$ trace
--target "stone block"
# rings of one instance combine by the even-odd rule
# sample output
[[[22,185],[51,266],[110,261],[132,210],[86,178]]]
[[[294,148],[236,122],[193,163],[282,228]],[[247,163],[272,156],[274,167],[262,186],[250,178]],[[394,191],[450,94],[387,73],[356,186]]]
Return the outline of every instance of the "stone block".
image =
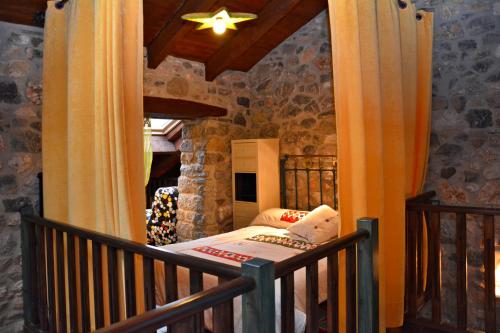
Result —
[[[14,81],[10,80],[3,80],[1,81],[0,82],[0,103],[15,104],[19,104],[21,101],[21,96],[20,96],[17,84]]]
[[[490,110],[486,109],[472,109],[467,112],[466,116],[466,120],[468,121],[470,127],[473,128],[484,128],[493,126],[492,114]]]

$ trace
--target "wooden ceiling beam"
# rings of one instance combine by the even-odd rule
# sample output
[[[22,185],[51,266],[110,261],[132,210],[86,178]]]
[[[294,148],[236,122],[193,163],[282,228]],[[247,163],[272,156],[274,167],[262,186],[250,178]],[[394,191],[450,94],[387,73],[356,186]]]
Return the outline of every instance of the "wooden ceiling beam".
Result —
[[[195,12],[203,12],[210,11],[217,2],[219,0],[186,0],[183,4],[171,18],[147,47],[148,52],[148,67],[154,69],[170,54],[174,45],[175,38],[184,34],[191,30],[192,26],[181,18],[184,14]]]
[[[180,163],[180,158],[181,152],[175,152],[161,156],[156,154],[154,158],[159,159],[153,163],[151,171],[151,178],[158,178],[171,170],[175,167]]]
[[[184,126],[182,122],[180,122],[165,135],[168,140],[174,142],[181,138],[182,134],[182,130]]]
[[[45,13],[47,6],[47,0],[0,0],[0,21],[3,21],[17,24],[21,24],[31,26],[40,26],[40,22],[35,20],[35,16],[39,13]]]
[[[287,16],[296,6],[300,4],[302,0],[272,0],[266,5],[258,15],[258,24],[238,31],[238,33],[224,44],[205,64],[206,80],[211,82],[220,74],[227,69],[229,69],[232,62],[240,57],[268,32],[281,20]]]
[[[191,101],[167,98],[144,96],[144,114],[149,116],[172,119],[193,119],[205,117],[219,117],[227,115],[227,109],[211,105]]]

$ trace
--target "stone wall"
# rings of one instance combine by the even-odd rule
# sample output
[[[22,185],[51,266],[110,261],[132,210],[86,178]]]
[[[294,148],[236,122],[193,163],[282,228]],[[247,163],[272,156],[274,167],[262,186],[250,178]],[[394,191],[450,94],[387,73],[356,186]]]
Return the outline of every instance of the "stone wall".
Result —
[[[336,154],[335,118],[333,108],[330,45],[326,13],[322,13],[290,37],[264,58],[248,73],[227,71],[212,82],[205,82],[203,64],[169,56],[156,70],[145,69],[145,94],[150,96],[169,97],[196,101],[227,108],[228,116],[186,122],[183,131],[183,143],[181,147],[181,176],[179,180],[179,189],[178,232],[181,239],[192,239],[227,231],[232,229],[232,194],[230,141],[235,139],[250,138],[280,138],[281,154]]]
[[[179,187],[178,232],[180,239],[194,239],[227,231],[232,228],[232,208],[230,146],[231,139],[250,138],[249,115],[247,110],[250,102],[250,95],[246,75],[238,72],[226,72],[212,82],[205,82],[205,70],[202,64],[169,56],[156,70],[145,69],[145,94],[151,96],[177,98],[195,101],[226,108],[229,113],[224,117],[184,121],[181,150],[181,175],[179,179]]]
[[[252,96],[250,124],[255,137],[260,138],[276,137],[280,139],[280,155],[292,154],[299,155],[336,155],[337,151],[335,112],[333,98],[331,51],[327,12],[323,12],[296,32],[262,59],[248,74]],[[331,173],[322,173],[323,182],[319,182],[319,173],[311,173],[309,182],[306,173],[300,172],[295,181],[293,172],[286,174],[285,180],[287,188],[287,208],[306,209],[320,205],[321,201],[334,207],[333,182]],[[298,160],[299,167],[319,167],[317,159]],[[296,203],[295,192],[296,181],[300,193],[309,188],[310,203],[304,195],[299,197]],[[321,159],[322,168],[331,168],[331,159]],[[291,161],[287,167],[293,167],[296,161]],[[323,194],[319,194],[321,185]]]
[[[433,70],[432,138],[426,189],[436,189],[441,201],[452,204],[500,205],[500,2],[493,0],[416,0],[417,8],[431,8],[435,12]],[[483,304],[484,298],[483,280],[484,281],[482,249],[482,222],[471,217],[468,222],[468,277],[469,319],[477,329],[482,329],[480,322],[484,320]],[[448,216],[442,228],[443,264],[443,294],[445,302],[443,308],[445,320],[456,322],[455,282],[456,262],[454,248],[455,235],[454,216]],[[500,235],[499,228],[496,235]]]
[[[336,131],[333,96],[331,58],[329,28],[326,11],[322,13],[300,29],[267,55],[248,73],[250,88],[252,92],[251,115],[250,122],[255,136],[260,138],[273,137],[280,137],[280,148],[281,154],[336,154]]]
[[[38,204],[38,182],[36,175],[41,169],[41,76],[43,33],[40,29],[0,22],[0,271],[0,332],[20,332],[22,327],[22,294],[20,236],[20,213],[34,213]]]

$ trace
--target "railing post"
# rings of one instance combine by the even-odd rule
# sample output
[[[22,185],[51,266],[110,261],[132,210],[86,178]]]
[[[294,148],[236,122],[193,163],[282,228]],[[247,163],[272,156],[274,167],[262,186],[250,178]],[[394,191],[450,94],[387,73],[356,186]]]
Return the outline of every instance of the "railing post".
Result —
[[[243,294],[242,301],[242,305],[243,333],[275,333],[275,271],[274,262],[264,259],[256,258],[242,263],[242,276],[248,277],[254,279],[256,286],[254,290],[248,293]]]
[[[280,180],[281,204],[281,208],[285,208],[287,203],[286,190],[286,168],[287,156],[283,157],[285,158],[280,159]]]
[[[362,218],[357,221],[357,226],[358,230],[367,230],[370,234],[369,238],[360,241],[357,246],[358,268],[358,333],[379,333],[379,291],[378,268],[378,248],[379,242],[378,219],[368,218]]]
[[[36,258],[33,254],[35,248],[34,229],[34,224],[32,224],[23,217],[22,216],[21,229],[21,245],[22,259],[23,301],[23,306],[25,326],[26,328],[38,323],[36,304],[37,300],[33,298],[33,294],[36,288],[35,283],[36,283],[35,278],[36,271],[34,266]]]

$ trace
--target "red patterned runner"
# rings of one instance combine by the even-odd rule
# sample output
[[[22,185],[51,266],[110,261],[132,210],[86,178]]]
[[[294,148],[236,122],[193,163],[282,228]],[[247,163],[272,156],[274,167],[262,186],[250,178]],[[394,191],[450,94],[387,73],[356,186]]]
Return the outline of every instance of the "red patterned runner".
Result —
[[[217,257],[234,261],[239,262],[241,263],[249,260],[254,258],[254,257],[246,255],[228,251],[222,250],[208,246],[203,246],[201,247],[193,248],[193,250],[202,253]]]

